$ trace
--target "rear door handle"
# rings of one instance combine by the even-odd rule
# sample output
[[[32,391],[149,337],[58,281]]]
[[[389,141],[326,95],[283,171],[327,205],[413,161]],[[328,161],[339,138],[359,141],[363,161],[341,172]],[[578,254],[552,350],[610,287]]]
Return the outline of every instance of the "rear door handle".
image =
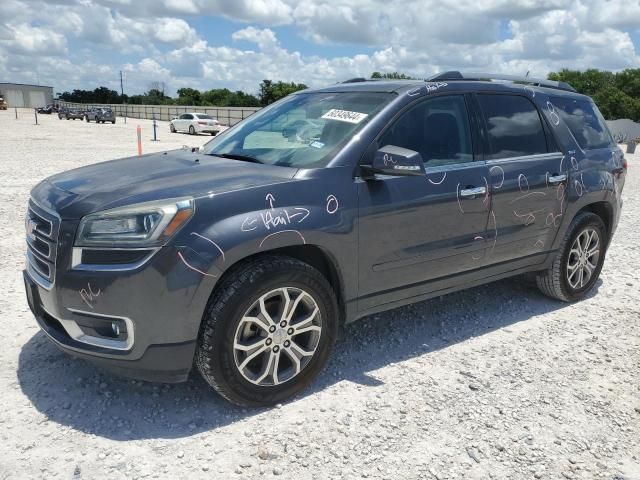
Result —
[[[564,174],[559,174],[561,175],[555,175],[551,176],[548,178],[548,182],[552,184],[557,184],[566,181],[568,175]]]
[[[486,194],[486,187],[471,187],[473,188],[468,188],[460,190],[460,194],[462,197],[469,198],[473,198],[479,195],[483,195]]]

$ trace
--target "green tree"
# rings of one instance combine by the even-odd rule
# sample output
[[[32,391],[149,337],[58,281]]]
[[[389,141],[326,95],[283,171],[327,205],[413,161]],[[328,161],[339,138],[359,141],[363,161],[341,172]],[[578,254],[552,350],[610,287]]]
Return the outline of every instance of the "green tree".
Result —
[[[180,105],[191,105],[196,106],[201,105],[202,99],[202,95],[200,91],[196,89],[190,88],[182,88],[177,90],[178,97],[175,102]]]
[[[308,88],[305,84],[297,84],[293,82],[285,82],[279,81],[274,83],[273,81],[265,79],[261,82],[259,92],[259,99],[262,106],[268,105],[294,92]]]
[[[403,73],[396,72],[390,73],[382,73],[377,71],[372,73],[371,79],[380,79],[403,80],[413,80],[416,79],[412,77]]]
[[[640,68],[638,69],[627,69],[617,73],[615,76],[615,86],[627,95],[637,100],[640,99]]]
[[[635,121],[640,121],[640,69],[629,69],[616,73],[591,69],[583,71],[563,69],[559,72],[553,72],[547,77],[552,80],[563,81],[570,84],[580,93],[592,96],[605,118],[610,120],[622,118],[629,118]]]

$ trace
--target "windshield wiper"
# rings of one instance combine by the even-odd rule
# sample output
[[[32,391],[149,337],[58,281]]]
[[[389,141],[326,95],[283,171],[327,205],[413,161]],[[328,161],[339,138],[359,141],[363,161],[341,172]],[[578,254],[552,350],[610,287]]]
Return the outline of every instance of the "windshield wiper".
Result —
[[[233,153],[212,153],[209,155],[215,155],[224,158],[237,160],[249,162],[254,163],[262,164],[263,162],[256,158],[251,156]]]

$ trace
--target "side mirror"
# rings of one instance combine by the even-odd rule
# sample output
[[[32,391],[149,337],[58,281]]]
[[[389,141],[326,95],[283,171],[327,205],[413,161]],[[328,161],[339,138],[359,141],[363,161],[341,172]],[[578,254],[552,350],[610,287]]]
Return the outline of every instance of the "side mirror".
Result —
[[[420,176],[425,174],[424,165],[421,154],[415,151],[391,145],[387,145],[379,149],[375,154],[372,165],[361,165],[362,178],[367,179],[373,179],[375,174],[379,174],[395,176]]]

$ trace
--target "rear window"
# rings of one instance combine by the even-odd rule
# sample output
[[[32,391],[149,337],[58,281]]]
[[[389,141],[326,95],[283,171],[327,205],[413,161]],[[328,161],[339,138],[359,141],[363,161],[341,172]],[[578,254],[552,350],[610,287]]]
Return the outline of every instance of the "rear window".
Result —
[[[213,118],[212,116],[204,114],[197,114],[197,117],[201,119],[212,120]]]
[[[553,103],[562,119],[567,125],[582,149],[591,149],[606,148],[612,145],[613,140],[602,115],[594,104],[588,101],[569,98],[555,97]]]
[[[538,111],[531,101],[525,97],[512,95],[478,94],[478,99],[486,120],[489,140],[488,159],[498,159],[547,153],[547,143],[542,123]]]

